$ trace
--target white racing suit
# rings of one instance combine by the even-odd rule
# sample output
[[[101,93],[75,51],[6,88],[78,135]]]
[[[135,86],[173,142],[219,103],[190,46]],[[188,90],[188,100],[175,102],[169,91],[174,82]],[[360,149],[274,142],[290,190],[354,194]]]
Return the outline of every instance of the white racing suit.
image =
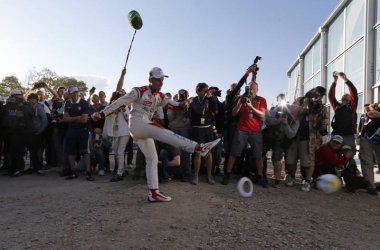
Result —
[[[147,182],[149,189],[158,189],[158,170],[157,172],[158,157],[154,142],[156,140],[166,143],[185,151],[193,153],[197,144],[197,143],[179,135],[169,130],[163,128],[160,124],[154,123],[151,120],[155,111],[161,106],[170,109],[178,109],[179,103],[166,98],[162,92],[152,92],[149,86],[133,88],[131,92],[124,96],[118,99],[102,111],[106,117],[123,106],[127,106],[131,104],[131,109],[129,119],[129,126],[131,135],[145,156],[146,160],[146,172]]]

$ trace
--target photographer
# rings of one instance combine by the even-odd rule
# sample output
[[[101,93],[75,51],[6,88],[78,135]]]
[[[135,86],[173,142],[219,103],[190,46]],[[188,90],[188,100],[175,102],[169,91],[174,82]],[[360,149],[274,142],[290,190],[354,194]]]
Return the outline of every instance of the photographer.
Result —
[[[196,90],[197,96],[193,98],[190,104],[189,109],[191,115],[192,135],[193,140],[200,144],[210,142],[214,140],[211,123],[212,123],[213,116],[217,111],[217,103],[212,98],[208,98],[208,93],[209,89],[207,83],[197,83]],[[194,177],[191,184],[198,185],[198,178],[201,162],[201,155],[197,152],[194,157]],[[206,154],[207,182],[212,185],[216,183],[215,182],[212,176],[212,154]]]
[[[264,187],[266,187],[266,183],[263,179],[263,162],[262,155],[263,143],[261,129],[261,122],[265,116],[267,106],[266,99],[257,95],[258,89],[258,84],[252,80],[249,85],[249,90],[248,95],[244,95],[239,99],[237,104],[232,111],[233,116],[241,115],[237,126],[237,130],[234,136],[231,152],[229,158],[226,172],[222,182],[226,186],[229,182],[230,176],[236,157],[239,157],[248,142],[252,148],[257,168],[259,183]],[[246,75],[254,69],[249,68],[246,74]]]
[[[223,136],[224,147],[225,153],[224,171],[225,173],[228,161],[235,132],[237,128],[237,125],[239,121],[239,116],[232,115],[232,110],[237,104],[240,94],[241,88],[247,80],[250,73],[256,72],[257,67],[255,64],[248,68],[246,72],[236,85],[236,83],[230,84],[230,88],[227,92],[225,100],[225,130]]]
[[[355,154],[355,138],[354,136],[357,131],[357,115],[358,95],[357,90],[351,81],[347,77],[344,72],[333,72],[333,78],[334,80],[330,88],[328,95],[329,100],[332,108],[335,113],[331,123],[332,131],[332,135],[341,135],[343,138],[343,144],[351,146]],[[344,94],[342,97],[340,102],[336,99],[335,94],[338,77],[342,78],[349,90],[349,94]]]
[[[359,157],[364,178],[370,183],[370,187],[368,189],[368,193],[372,195],[377,195],[378,193],[379,185],[376,189],[374,171],[374,164],[380,165],[380,106],[377,104],[373,104],[368,106],[366,115],[369,120],[367,124],[363,128],[360,139],[360,144]]]
[[[169,129],[178,134],[186,138],[190,138],[191,127],[190,114],[188,108],[188,99],[189,95],[187,90],[182,89],[178,91],[178,102],[182,104],[186,102],[185,108],[177,110],[168,109],[167,113],[169,122]],[[190,181],[191,175],[191,162],[190,153],[183,150],[181,152],[181,168],[183,172],[183,181]]]
[[[218,87],[210,87],[209,90],[210,98],[212,98],[217,104],[217,110],[216,114],[214,114],[213,118],[212,127],[215,139],[216,138],[222,138],[225,122],[224,124],[225,116],[225,108],[224,103],[220,102],[218,98],[219,97],[221,97],[221,89],[220,91]],[[213,158],[213,167],[212,167],[214,175],[218,175],[220,171],[219,167],[221,163],[222,154],[222,150],[221,145],[219,145],[212,150]]]
[[[304,180],[301,190],[305,192],[309,192],[311,188],[311,183],[315,165],[315,153],[321,144],[322,140],[322,136],[327,135],[328,118],[326,109],[322,103],[323,96],[327,93],[324,87],[319,86],[306,93],[305,97],[301,99],[302,112],[300,118],[300,127],[297,136],[288,147],[286,155],[286,163],[288,167],[289,173],[285,178],[285,182],[288,186],[292,186],[294,184],[295,172],[296,172],[298,159],[300,159],[301,170]]]
[[[298,131],[300,123],[299,122],[299,118],[301,107],[299,101],[295,101],[292,105],[279,105],[271,111],[266,119],[266,127],[263,131],[263,135],[264,147],[263,153],[264,161],[266,160],[266,152],[270,149],[272,149],[272,160],[274,169],[275,181],[273,187],[278,188],[280,184],[282,168],[282,163],[281,161],[290,139],[293,139],[296,135]],[[266,174],[266,170],[265,168],[264,174]]]
[[[24,101],[22,93],[20,90],[15,89],[10,92],[10,97],[2,110],[3,114],[1,115],[2,119],[2,129],[4,133],[4,137],[5,145],[9,154],[10,160],[9,173],[11,177],[16,177],[21,175],[23,170],[25,166],[24,159],[24,152],[26,144],[26,140],[28,136],[32,131],[32,126],[31,126],[34,114],[32,106],[28,103]]]

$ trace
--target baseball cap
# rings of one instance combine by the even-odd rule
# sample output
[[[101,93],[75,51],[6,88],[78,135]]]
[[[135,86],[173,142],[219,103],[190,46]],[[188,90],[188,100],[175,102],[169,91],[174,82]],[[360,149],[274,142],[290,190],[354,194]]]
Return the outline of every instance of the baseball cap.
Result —
[[[22,95],[22,91],[17,89],[13,89],[12,91],[11,89],[10,96],[17,95]]]
[[[348,150],[352,150],[352,147],[348,145],[343,145],[341,149],[343,151]]]
[[[79,90],[77,86],[70,86],[68,89],[68,93],[70,94],[75,92],[79,92]]]
[[[158,67],[156,67],[152,68],[149,72],[149,79],[153,78],[158,79],[165,77],[169,77],[163,73],[162,69]]]
[[[40,92],[42,92],[44,95],[46,93],[44,88],[39,88],[38,90],[37,88],[37,93]]]
[[[332,136],[331,140],[337,142],[341,144],[343,143],[343,137],[339,135],[336,135]]]

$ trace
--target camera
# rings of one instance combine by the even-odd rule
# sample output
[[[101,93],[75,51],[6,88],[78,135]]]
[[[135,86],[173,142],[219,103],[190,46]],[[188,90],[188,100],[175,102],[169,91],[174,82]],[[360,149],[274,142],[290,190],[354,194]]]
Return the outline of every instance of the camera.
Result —
[[[60,121],[59,120],[63,119],[63,113],[59,113],[58,111],[53,111],[55,112],[51,112],[50,116],[51,120],[52,123],[56,123]]]
[[[34,85],[33,89],[37,89],[46,87],[46,83],[41,81],[40,82],[36,82]]]
[[[247,86],[245,87],[245,91],[241,98],[241,100],[240,100],[242,104],[246,104],[249,100],[250,96],[250,88],[251,87]]]
[[[118,99],[123,96],[123,93],[121,91],[118,91],[114,92],[114,98],[115,100]]]
[[[288,116],[286,112],[282,111],[277,111],[279,112],[276,112],[275,116],[277,119],[282,118],[287,118]]]
[[[257,65],[258,61],[262,59],[262,57],[260,56],[256,56],[254,60],[252,65],[250,66],[256,66],[256,72],[259,71],[259,67],[257,67]]]
[[[217,96],[217,97],[221,97],[221,89],[220,91],[218,87],[210,87],[209,90],[211,94]]]
[[[180,103],[187,100],[187,98],[188,94],[186,90],[182,89],[178,91],[178,102],[180,102]]]
[[[94,93],[96,89],[95,87],[92,87],[89,92],[92,93]]]

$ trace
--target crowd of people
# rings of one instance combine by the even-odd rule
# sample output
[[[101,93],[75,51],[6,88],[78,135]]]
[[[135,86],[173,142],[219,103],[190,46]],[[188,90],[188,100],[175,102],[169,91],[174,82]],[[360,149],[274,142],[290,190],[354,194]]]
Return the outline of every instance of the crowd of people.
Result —
[[[159,183],[177,179],[197,185],[201,175],[205,175],[205,181],[211,185],[215,184],[215,176],[222,175],[222,185],[228,185],[232,174],[250,177],[252,181],[266,189],[270,183],[275,189],[284,185],[291,186],[295,184],[297,169],[299,165],[302,180],[301,191],[309,192],[320,175],[333,174],[344,180],[347,191],[354,192],[358,189],[366,189],[369,194],[377,195],[379,188],[375,183],[374,168],[380,158],[380,108],[377,104],[365,105],[362,117],[357,118],[358,96],[355,86],[343,72],[334,72],[332,84],[326,95],[332,109],[331,120],[324,102],[327,90],[319,86],[309,91],[303,96],[287,102],[284,94],[278,94],[276,106],[268,108],[266,99],[258,95],[259,85],[256,81],[257,65],[253,63],[237,83],[233,83],[227,91],[225,100],[221,100],[221,89],[203,82],[195,86],[196,96],[190,98],[187,90],[181,89],[175,94],[160,92],[166,76],[158,66],[149,71],[148,86],[134,87],[128,94],[123,88],[126,69],[123,69],[115,90],[107,103],[104,91],[95,92],[95,88],[91,89],[87,100],[82,99],[77,86],[63,87],[53,90],[42,82],[37,82],[33,88],[25,93],[16,89],[12,90],[8,99],[0,108],[1,135],[3,164],[1,169],[14,178],[27,172],[43,176],[45,169],[55,167],[60,168],[60,174],[68,180],[78,178],[78,173],[83,171],[88,181],[94,181],[94,172],[101,176],[112,172],[111,182],[121,181],[128,173],[127,168],[133,169],[133,179],[146,177],[149,190],[148,201],[170,201],[171,197],[159,191]],[[339,77],[343,80],[349,92],[338,100],[335,91]],[[267,155],[271,156],[273,167],[273,182],[267,179]],[[24,159],[27,151],[30,157],[30,168],[26,171]],[[354,157],[358,152],[362,173],[358,170]],[[134,145],[138,146],[135,163],[133,165]],[[46,90],[52,95],[51,99],[46,99]],[[114,154],[115,162],[110,165],[110,158]],[[360,135],[360,142],[357,146],[356,136]]]

